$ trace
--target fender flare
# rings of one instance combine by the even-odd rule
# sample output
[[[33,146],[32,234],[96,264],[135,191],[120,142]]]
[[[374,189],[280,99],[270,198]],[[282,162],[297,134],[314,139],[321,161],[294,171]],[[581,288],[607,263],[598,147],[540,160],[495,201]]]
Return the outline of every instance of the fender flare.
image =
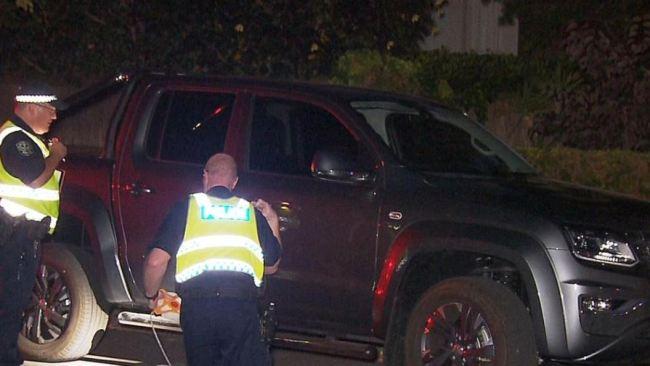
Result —
[[[101,198],[80,186],[72,184],[65,185],[62,192],[60,225],[61,231],[57,230],[54,235],[52,241],[62,243],[70,243],[69,237],[79,233],[70,233],[69,230],[75,225],[69,225],[71,221],[78,220],[82,225],[81,230],[85,229],[89,238],[91,256],[90,260],[81,260],[83,266],[95,266],[91,269],[87,267],[86,271],[94,274],[88,277],[94,281],[99,281],[103,295],[99,301],[114,303],[132,302],[132,298],[129,292],[123,270],[119,258],[117,239],[110,213],[104,204]],[[95,282],[92,287],[96,288]]]
[[[567,348],[567,343],[562,304],[556,278],[548,254],[541,243],[525,233],[494,227],[453,222],[434,222],[428,221],[416,223],[403,229],[396,238],[385,256],[374,293],[372,314],[374,334],[382,339],[386,336],[390,320],[396,312],[400,289],[411,261],[419,255],[456,252],[462,252],[493,256],[511,262],[520,273],[527,292],[532,320],[540,354],[547,354],[550,348],[555,351]]]

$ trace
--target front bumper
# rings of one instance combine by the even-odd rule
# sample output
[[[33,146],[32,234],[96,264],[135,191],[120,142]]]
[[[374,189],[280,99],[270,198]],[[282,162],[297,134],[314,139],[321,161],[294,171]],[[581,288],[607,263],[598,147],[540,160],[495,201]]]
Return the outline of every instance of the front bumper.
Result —
[[[560,355],[556,358],[587,363],[598,363],[623,360],[650,361],[650,278],[636,274],[627,274],[581,264],[566,250],[550,250],[549,254],[554,264],[559,283],[563,309],[568,353]],[[599,303],[603,306],[592,306]]]
[[[633,327],[622,334],[616,337],[608,344],[599,349],[595,352],[589,355],[572,360],[576,362],[584,362],[594,364],[600,364],[604,362],[625,361],[647,362],[650,361],[650,322],[646,322]]]

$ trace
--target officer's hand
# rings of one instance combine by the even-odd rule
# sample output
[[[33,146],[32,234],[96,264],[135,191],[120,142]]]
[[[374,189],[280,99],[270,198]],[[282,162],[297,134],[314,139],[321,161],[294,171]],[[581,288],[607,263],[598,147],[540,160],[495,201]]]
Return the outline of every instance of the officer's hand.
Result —
[[[50,153],[56,157],[60,160],[64,158],[67,154],[67,148],[57,137],[51,139],[49,143],[49,147]]]
[[[261,199],[257,199],[257,200],[253,202],[254,207],[258,209],[267,220],[271,224],[275,222],[277,223],[278,221],[278,215],[269,203]]]

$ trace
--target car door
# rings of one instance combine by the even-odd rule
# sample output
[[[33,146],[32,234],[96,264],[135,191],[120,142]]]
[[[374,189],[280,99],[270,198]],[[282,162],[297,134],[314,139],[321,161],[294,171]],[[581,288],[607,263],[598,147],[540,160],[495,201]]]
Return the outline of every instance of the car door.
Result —
[[[261,198],[271,203],[280,216],[283,253],[279,271],[274,275],[266,277],[266,295],[275,302],[280,328],[289,329],[315,328],[330,332],[341,332],[347,334],[366,334],[370,328],[372,290],[375,267],[375,257],[379,198],[376,183],[353,184],[349,182],[329,181],[315,178],[310,175],[310,164],[315,153],[322,150],[337,151],[359,161],[361,166],[370,171],[374,161],[359,139],[326,107],[305,101],[276,96],[256,96],[252,112],[248,158],[241,168],[237,192],[249,199]]]
[[[142,103],[130,130],[124,131],[121,140],[131,142],[124,145],[119,158],[114,179],[114,190],[121,246],[135,284],[134,294],[142,299],[142,268],[147,249],[154,239],[165,218],[175,204],[186,199],[188,194],[202,190],[201,176],[204,163],[212,154],[224,151],[236,97],[234,92],[202,86],[180,85],[172,87],[151,85],[144,99],[149,102]],[[162,286],[170,291],[174,289],[173,277],[175,265],[173,259]]]

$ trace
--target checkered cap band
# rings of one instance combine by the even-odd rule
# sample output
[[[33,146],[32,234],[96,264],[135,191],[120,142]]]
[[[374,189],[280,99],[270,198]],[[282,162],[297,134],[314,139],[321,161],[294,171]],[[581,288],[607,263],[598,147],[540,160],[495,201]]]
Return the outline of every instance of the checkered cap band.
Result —
[[[57,97],[53,95],[16,95],[15,100],[20,103],[50,103],[57,100]]]

